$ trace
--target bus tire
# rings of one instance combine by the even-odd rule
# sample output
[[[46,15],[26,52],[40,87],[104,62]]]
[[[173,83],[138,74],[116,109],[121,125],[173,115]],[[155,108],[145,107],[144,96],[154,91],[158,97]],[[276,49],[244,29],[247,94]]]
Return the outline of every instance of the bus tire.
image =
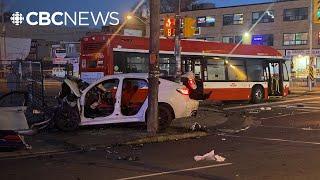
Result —
[[[258,85],[254,86],[252,89],[251,102],[255,104],[262,103],[264,99],[264,90],[262,86]]]

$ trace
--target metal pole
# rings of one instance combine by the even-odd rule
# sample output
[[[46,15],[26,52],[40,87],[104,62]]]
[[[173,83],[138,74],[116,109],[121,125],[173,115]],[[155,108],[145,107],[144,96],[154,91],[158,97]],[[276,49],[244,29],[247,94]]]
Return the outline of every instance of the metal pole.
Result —
[[[152,135],[155,135],[158,130],[158,100],[159,78],[159,57],[160,35],[160,0],[150,0],[150,37],[149,48],[150,57],[149,58],[149,75],[148,79],[149,83],[148,100],[147,128],[148,132]]]
[[[181,29],[181,15],[180,17],[181,9],[181,0],[178,1],[178,6],[176,14],[176,21],[175,38],[175,49],[176,67],[176,76],[175,78],[176,82],[180,83],[181,73],[181,39],[180,35]]]
[[[309,67],[310,65],[309,70],[310,71],[311,68],[310,67],[313,67],[313,54],[312,50],[313,44],[313,17],[312,19],[313,15],[313,0],[310,0],[310,9],[309,26]],[[310,72],[309,72],[309,76],[307,82],[308,80],[308,85],[309,91],[312,91],[312,82],[313,80],[311,79]]]

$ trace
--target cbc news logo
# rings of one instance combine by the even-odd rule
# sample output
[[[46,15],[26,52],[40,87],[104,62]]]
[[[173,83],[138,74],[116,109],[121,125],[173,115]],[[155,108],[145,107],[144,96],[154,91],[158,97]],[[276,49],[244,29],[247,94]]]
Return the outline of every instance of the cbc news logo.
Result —
[[[110,12],[111,11],[105,12],[98,12],[82,11],[70,13],[66,12],[52,12],[40,11],[38,12],[30,12],[23,16],[23,14],[19,12],[13,13],[10,18],[11,22],[16,26],[21,25],[25,20],[28,25],[35,26],[46,26],[51,25],[60,26],[64,25],[65,26],[89,26],[93,25],[95,26],[104,25],[102,26],[111,25],[118,25],[120,21],[119,18],[119,13],[114,11]]]
[[[14,12],[10,18],[11,21],[14,25],[19,26],[24,20],[24,18],[22,14],[18,12],[15,12],[15,14]]]

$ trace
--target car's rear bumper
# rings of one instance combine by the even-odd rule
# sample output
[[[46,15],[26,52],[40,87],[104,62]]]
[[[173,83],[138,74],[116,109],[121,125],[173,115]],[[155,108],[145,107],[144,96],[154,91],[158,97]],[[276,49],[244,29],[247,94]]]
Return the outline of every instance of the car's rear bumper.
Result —
[[[191,99],[187,101],[186,104],[186,109],[185,107],[184,111],[180,112],[182,113],[175,118],[180,118],[187,117],[196,116],[199,106],[199,102],[197,100],[193,100]]]

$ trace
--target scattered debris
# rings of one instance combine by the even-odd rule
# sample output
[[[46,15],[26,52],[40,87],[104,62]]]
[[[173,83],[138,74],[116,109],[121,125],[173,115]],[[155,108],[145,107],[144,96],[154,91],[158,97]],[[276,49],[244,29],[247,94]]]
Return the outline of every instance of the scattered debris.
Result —
[[[226,138],[223,138],[220,140],[225,141],[226,141]]]
[[[257,114],[261,112],[260,110],[254,109],[255,110],[251,110],[247,113],[252,114]]]
[[[267,112],[268,111],[271,111],[273,109],[270,107],[266,107]]]
[[[270,107],[261,107],[260,110],[263,111],[271,111],[273,109]]]
[[[306,128],[302,128],[302,130],[308,131],[312,131],[313,129],[310,127]]]
[[[206,154],[202,156],[198,155],[194,156],[194,160],[197,161],[202,161],[204,160],[211,161],[224,162],[226,158],[223,157],[219,155],[216,155],[214,150],[210,151],[212,152],[206,153]]]
[[[194,131],[207,131],[207,127],[206,126],[202,126],[197,122],[196,122],[191,126],[191,130]]]

